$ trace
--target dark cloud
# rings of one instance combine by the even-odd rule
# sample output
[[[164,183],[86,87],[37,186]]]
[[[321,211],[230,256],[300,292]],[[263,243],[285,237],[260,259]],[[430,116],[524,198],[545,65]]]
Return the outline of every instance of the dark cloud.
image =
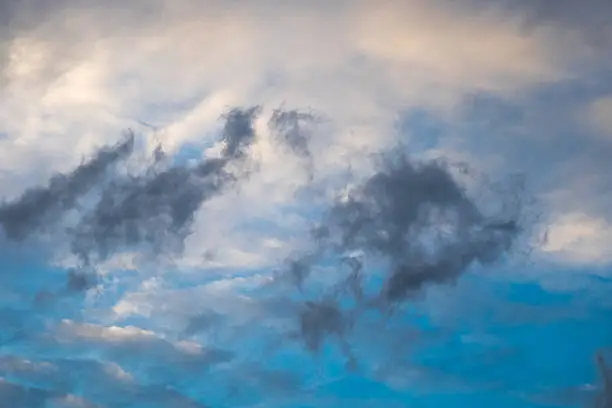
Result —
[[[221,140],[223,147],[221,157],[204,159],[195,166],[175,166],[159,171],[152,171],[128,178],[115,180],[104,187],[100,199],[94,209],[86,214],[74,230],[73,251],[88,265],[93,255],[98,260],[106,258],[115,251],[138,247],[143,244],[150,244],[158,254],[182,244],[182,240],[188,235],[196,212],[203,202],[220,193],[235,178],[227,169],[228,164],[244,158],[249,147],[255,137],[253,122],[259,112],[259,108],[233,109],[224,116],[225,124]]]
[[[103,258],[111,251],[122,245],[136,244],[145,241],[159,244],[160,235],[168,230],[175,233],[184,233],[201,203],[220,191],[233,177],[225,168],[230,161],[243,157],[255,136],[252,123],[258,112],[258,107],[245,110],[234,109],[224,116],[225,126],[222,137],[224,146],[222,157],[205,159],[194,167],[174,167],[159,171],[152,167],[141,175],[125,177],[109,171],[113,165],[128,158],[134,149],[134,136],[131,132],[122,142],[114,146],[100,149],[93,157],[68,174],[58,174],[52,177],[47,186],[28,189],[15,200],[3,204],[0,208],[0,223],[6,236],[12,240],[22,240],[56,222],[67,212],[77,207],[79,199],[95,188],[101,188],[100,199],[92,211],[86,212],[78,226],[72,231],[75,235],[74,250],[84,259],[91,250]],[[155,163],[159,163],[162,151],[155,150]]]
[[[8,238],[14,240],[21,240],[53,223],[67,211],[71,210],[77,205],[78,199],[102,182],[109,169],[118,162],[127,158],[132,153],[134,145],[134,135],[130,133],[122,142],[114,146],[102,148],[92,159],[82,164],[69,174],[58,174],[52,177],[47,186],[28,189],[18,199],[0,205],[0,224]]]
[[[316,351],[327,336],[343,339],[360,310],[388,308],[422,291],[427,285],[452,282],[476,264],[488,265],[500,259],[509,252],[522,230],[520,201],[515,200],[516,191],[495,190],[492,198],[503,204],[498,207],[505,210],[494,214],[485,213],[452,173],[452,166],[442,161],[415,162],[410,159],[402,146],[379,157],[378,171],[335,202],[313,234],[318,250],[313,254],[288,260],[284,271],[300,288],[315,265],[333,258],[337,264],[348,267],[348,274],[337,268],[339,278],[336,284],[330,286],[322,300],[308,301],[299,316],[300,336],[309,350]],[[384,277],[377,293],[366,294],[362,282],[369,271],[364,268],[364,259],[375,259]],[[348,299],[352,299],[353,309],[340,306]]]
[[[600,394],[596,397],[596,408],[612,408],[612,370],[604,358],[603,354],[599,354],[597,357],[597,362],[600,374],[601,380],[601,390]]]
[[[95,286],[97,282],[97,276],[92,273],[88,273],[82,270],[70,270],[68,276],[68,280],[66,289],[70,292],[82,292],[87,290]]]
[[[305,281],[310,274],[313,263],[317,258],[311,254],[303,254],[291,257],[285,260],[285,265],[278,277],[281,279],[286,278],[299,289],[301,290]]]
[[[295,155],[304,161],[310,178],[314,177],[314,169],[313,156],[309,146],[311,135],[311,131],[310,126],[318,120],[313,113],[307,112],[301,112],[297,110],[288,110],[276,109],[269,120],[268,125],[270,129],[277,137],[282,144],[288,146]]]
[[[43,408],[47,405],[47,401],[58,395],[51,391],[11,383],[4,380],[0,380],[0,399],[3,404],[14,407]]]
[[[347,327],[347,322],[342,311],[337,303],[332,300],[327,300],[319,302],[307,302],[299,315],[300,323],[300,333],[310,351],[318,351],[321,347],[324,337],[329,334],[341,337],[345,334]]]
[[[246,150],[254,140],[255,136],[255,132],[253,126],[253,122],[261,111],[259,105],[248,109],[233,109],[223,116],[226,121],[223,133],[223,139],[224,143],[223,156],[229,159],[242,157],[246,154]]]
[[[189,336],[211,330],[214,326],[223,322],[223,316],[213,311],[208,311],[199,314],[190,318],[184,331],[185,335]]]
[[[404,151],[400,150],[385,157],[381,170],[351,192],[347,198],[333,207],[325,225],[331,242],[341,251],[358,250],[380,258],[387,263],[390,272],[381,294],[385,301],[398,300],[411,291],[420,290],[425,284],[449,281],[457,277],[475,262],[487,264],[498,259],[507,252],[520,232],[517,210],[491,216],[485,215],[453,176],[449,165],[443,162],[412,163]],[[508,197],[496,197],[497,200],[508,201]]]
[[[6,240],[3,246],[12,242],[19,244],[40,233],[58,233],[58,227],[64,229],[67,235],[61,235],[80,262],[77,268],[70,270],[64,288],[46,299],[58,301],[63,295],[85,291],[96,286],[98,282],[96,265],[116,253],[131,249],[149,251],[155,256],[179,253],[183,248],[183,241],[190,233],[195,214],[203,202],[221,193],[247,174],[248,149],[256,138],[253,123],[260,111],[259,107],[244,109],[232,109],[222,116],[224,127],[219,141],[222,145],[220,157],[206,157],[195,165],[178,164],[170,165],[165,162],[163,149],[155,149],[151,163],[136,174],[129,174],[116,166],[121,162],[129,160],[135,148],[135,135],[130,131],[120,143],[99,149],[93,156],[69,173],[54,175],[45,186],[30,188],[13,200],[0,204],[0,227]],[[49,288],[40,288],[48,292]]]

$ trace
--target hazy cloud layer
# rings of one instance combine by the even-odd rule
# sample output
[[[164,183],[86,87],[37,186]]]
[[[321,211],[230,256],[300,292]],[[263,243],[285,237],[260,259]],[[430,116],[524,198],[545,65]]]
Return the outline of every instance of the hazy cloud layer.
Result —
[[[64,0],[51,3],[0,1],[0,336],[0,402],[19,407],[310,407],[603,406],[609,405],[610,295],[611,154],[610,5],[598,0],[579,2],[444,0],[302,2],[193,0],[106,2]]]

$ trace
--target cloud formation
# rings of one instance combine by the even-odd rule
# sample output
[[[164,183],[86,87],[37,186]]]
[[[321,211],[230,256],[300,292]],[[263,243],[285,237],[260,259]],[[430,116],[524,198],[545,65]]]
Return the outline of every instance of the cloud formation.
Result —
[[[144,174],[117,180],[106,185],[101,193],[101,197],[92,211],[85,214],[74,230],[73,250],[87,266],[92,255],[103,261],[116,251],[133,248],[148,242],[158,254],[174,244],[167,238],[177,238],[179,246],[185,237],[189,234],[194,215],[204,201],[219,193],[235,177],[227,171],[228,165],[246,156],[247,150],[256,136],[252,124],[258,108],[252,108],[247,110],[233,109],[226,116],[221,142],[223,145],[220,157],[204,159],[193,167],[175,166],[157,171],[151,167]]]
[[[20,240],[54,222],[65,213],[75,207],[79,199],[97,185],[101,183],[109,167],[126,158],[132,153],[134,142],[134,135],[129,135],[126,140],[110,148],[103,148],[90,160],[84,163],[67,175],[59,174],[51,178],[47,186],[34,188],[25,191],[18,199],[3,204],[0,208],[0,222],[7,237],[13,240]]]
[[[339,338],[343,348],[348,349],[344,339],[358,314],[370,308],[386,309],[395,304],[413,298],[429,285],[453,282],[473,266],[494,264],[510,252],[513,243],[521,233],[524,210],[514,194],[501,193],[488,199],[500,202],[504,212],[493,214],[486,214],[451,172],[451,166],[441,160],[421,163],[413,161],[401,146],[390,152],[380,155],[376,172],[337,198],[313,233],[316,249],[301,257],[287,259],[285,273],[301,290],[316,264],[331,261],[333,266],[345,264],[349,267],[349,274],[342,279],[342,268],[335,266],[328,273],[338,275],[336,284],[326,289],[327,294],[319,301],[307,301],[300,313],[300,335],[309,350],[318,351],[327,334]],[[383,280],[373,294],[371,285],[364,289],[364,280],[378,272],[371,266],[364,268],[364,263],[375,266]],[[341,306],[340,299],[344,294],[352,297],[355,305],[352,311]]]
[[[606,366],[598,382],[591,358],[596,350],[609,349],[609,274],[610,177],[609,105],[610,33],[606,1],[588,0],[577,6],[570,2],[449,0],[347,1],[282,4],[276,1],[160,0],[104,3],[67,0],[51,3],[36,1],[0,3],[0,251],[0,400],[24,407],[238,407],[506,406],[531,408],[546,403],[571,405],[606,399]],[[509,175],[519,173],[520,183],[507,182]],[[121,130],[135,129],[117,144]],[[525,245],[531,255],[516,261]]]

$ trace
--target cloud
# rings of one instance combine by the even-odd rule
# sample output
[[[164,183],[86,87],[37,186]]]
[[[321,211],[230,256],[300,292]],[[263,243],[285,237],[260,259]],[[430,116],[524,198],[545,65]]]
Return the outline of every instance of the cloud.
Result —
[[[148,243],[160,254],[170,245],[169,236],[174,237],[180,245],[188,234],[195,214],[202,202],[219,193],[237,176],[227,169],[229,165],[245,158],[255,137],[252,123],[259,108],[252,108],[247,110],[233,109],[224,116],[225,126],[222,132],[220,157],[207,158],[192,167],[182,165],[159,168],[159,161],[163,159],[163,151],[156,149],[154,163],[139,174],[124,175],[120,172],[112,172],[108,169],[121,160],[125,161],[133,153],[135,136],[130,133],[126,140],[112,147],[100,149],[92,158],[69,173],[54,175],[46,186],[30,188],[15,199],[2,205],[0,209],[0,223],[7,238],[14,241],[20,241],[35,233],[57,226],[58,222],[70,212],[77,212],[79,218],[74,227],[68,226],[67,231],[72,240],[71,251],[80,259],[82,267],[93,267],[91,257],[95,257],[97,262],[102,262],[121,251]],[[69,281],[69,289],[86,289],[93,286],[85,274],[72,272]],[[99,199],[88,205],[85,199],[92,189],[99,193]]]
[[[569,0],[556,1],[554,7],[545,0],[523,1],[501,1],[497,3],[515,11],[519,11],[524,17],[525,26],[547,25],[556,24],[569,28],[582,37],[585,43],[581,52],[590,53],[602,51],[606,43],[611,39],[610,20],[610,4],[604,0],[587,0],[580,6]]]
[[[116,251],[136,247],[147,242],[159,253],[172,246],[172,242],[168,241],[167,236],[177,237],[179,246],[189,233],[194,215],[203,202],[220,193],[234,177],[225,169],[233,161],[243,158],[256,135],[252,124],[257,109],[240,110],[235,108],[227,114],[221,142],[223,145],[220,158],[205,159],[193,167],[172,167],[158,171],[151,169],[140,176],[134,176],[108,184],[101,193],[101,198],[91,212],[86,213],[74,230],[73,250],[87,266],[92,255],[103,261]]]
[[[355,362],[345,338],[356,320],[367,309],[387,309],[415,297],[428,286],[453,282],[475,265],[490,266],[510,253],[514,242],[521,235],[523,209],[512,193],[505,195],[501,190],[492,199],[503,202],[504,212],[488,214],[469,196],[464,188],[451,172],[449,165],[440,160],[421,163],[413,161],[401,146],[380,156],[376,172],[339,197],[324,214],[320,224],[314,231],[313,237],[315,249],[298,258],[288,258],[285,273],[302,290],[305,281],[312,279],[312,268],[324,262],[331,262],[334,266],[347,262],[348,274],[339,267],[333,267],[334,285],[324,285],[316,300],[307,300],[300,311],[297,335],[309,350],[318,353],[327,336],[336,337],[351,366]],[[365,284],[368,278],[380,275],[383,283],[374,286]],[[353,298],[355,306],[347,308],[341,298]]]
[[[130,10],[64,1],[42,17],[35,8],[15,7],[23,26],[7,39],[7,62],[3,70],[8,84],[3,95],[3,132],[11,136],[2,146],[4,168],[13,174],[5,179],[6,193],[17,191],[9,185],[44,180],[43,172],[68,169],[74,158],[46,141],[63,139],[80,153],[92,151],[94,143],[140,121],[153,124],[166,153],[173,154],[187,141],[205,146],[218,129],[217,118],[230,106],[249,106],[261,104],[273,110],[283,102],[297,108],[311,107],[325,115],[329,123],[325,129],[313,129],[308,150],[322,181],[349,160],[355,172],[367,163],[367,153],[391,146],[398,135],[393,129],[398,113],[418,106],[445,115],[462,105],[464,97],[479,91],[508,98],[542,85],[574,76],[572,62],[579,58],[559,43],[558,38],[567,38],[571,31],[557,21],[524,31],[520,13],[493,7],[452,6],[447,2],[391,1],[376,9],[366,2],[325,5],[316,8],[304,5],[278,6],[275,2],[264,0],[235,7],[214,0],[199,4],[189,1],[148,3],[135,1]],[[297,179],[299,170],[289,168],[282,154],[266,155],[266,176],[252,178],[249,199],[256,199],[261,207],[271,208],[273,198],[292,195],[297,182],[287,183],[285,179]],[[220,250],[219,263],[241,265],[251,262],[270,264],[269,256],[248,255],[245,244],[232,251]],[[224,235],[236,234],[225,224],[216,226]],[[221,222],[202,215],[201,223]],[[208,237],[197,236],[211,247]],[[27,158],[38,166],[25,165]],[[270,194],[271,184],[275,186],[276,194]],[[195,236],[187,244],[196,246]],[[261,117],[274,117],[263,111]]]
[[[478,90],[509,92],[546,80],[557,79],[565,75],[563,64],[559,64],[550,34],[536,30],[527,37],[516,20],[489,11],[462,9],[449,10],[447,2],[388,2],[374,11],[369,3],[328,5],[315,8],[302,5],[279,7],[273,1],[260,1],[231,8],[222,2],[210,1],[201,4],[185,1],[150,4],[135,1],[132,8],[101,8],[91,4],[78,4],[67,1],[57,6],[61,13],[49,12],[40,24],[33,24],[21,35],[9,41],[9,61],[4,70],[11,84],[3,99],[7,114],[4,126],[14,135],[57,129],[54,134],[71,133],[88,125],[82,119],[70,124],[79,114],[93,126],[107,126],[111,116],[113,124],[125,123],[123,119],[149,121],[167,129],[168,144],[198,138],[202,127],[210,126],[227,105],[251,104],[256,101],[277,104],[284,100],[293,106],[314,106],[333,117],[344,129],[364,123],[389,123],[394,113],[387,110],[418,104],[446,105],[457,101],[463,93]],[[26,12],[34,21],[42,20],[32,8]],[[25,109],[31,99],[41,97],[42,102]],[[82,47],[84,39],[96,47]],[[186,124],[200,122],[200,130]],[[274,16],[275,24],[268,24],[268,16]],[[222,39],[223,47],[216,47],[217,39]],[[385,101],[377,95],[385,93]],[[75,41],[75,31],[81,40]]]
[[[60,358],[45,364],[51,367],[50,371],[38,377],[3,369],[3,374],[12,377],[15,383],[4,381],[2,385],[2,395],[6,401],[28,407],[53,407],[88,408],[109,406],[126,407],[136,403],[154,407],[164,407],[171,406],[197,408],[205,406],[162,386],[150,385],[135,382],[128,376],[115,364],[92,361]],[[20,382],[35,382],[41,384],[41,388],[22,386]],[[53,387],[58,391],[47,391],[47,387]],[[74,393],[61,390],[71,389]],[[88,396],[83,398],[82,393]]]
[[[305,160],[309,175],[313,177],[314,168],[312,152],[310,150],[309,145],[311,134],[307,129],[307,126],[316,120],[315,115],[311,113],[301,112],[295,110],[289,111],[282,111],[280,108],[273,111],[269,121],[269,126],[272,131],[276,132],[281,141],[287,144],[292,152],[297,155],[300,159]]]
[[[12,404],[17,404],[34,408],[44,407],[46,400],[51,399],[54,393],[45,390],[27,387],[23,387],[0,379],[0,397],[2,397],[3,401],[8,401]]]
[[[453,391],[454,405],[524,404],[526,394],[589,381],[584,356],[600,346],[607,334],[598,331],[609,312],[604,273],[597,280],[581,269],[597,261],[602,271],[608,263],[609,181],[602,170],[609,159],[606,86],[599,74],[609,67],[606,4],[595,0],[580,8],[565,1],[553,8],[542,2],[421,1],[280,3],[276,1],[132,1],[130,5],[64,0],[52,4],[3,2],[0,11],[0,77],[0,189],[5,201],[0,207],[1,302],[0,393],[15,406],[103,406],[202,407],[204,403],[238,406],[419,404],[442,406]],[[532,248],[536,206],[551,225],[534,267],[509,263],[523,244]],[[553,298],[515,283],[528,276],[561,295]],[[582,277],[542,282],[558,272],[559,262]],[[505,183],[509,173],[523,173],[530,191]],[[125,128],[134,128],[132,141],[112,145]],[[578,291],[588,299],[574,303],[566,293]],[[504,186],[471,177],[480,171]],[[482,286],[468,284],[486,275]],[[560,343],[576,353],[555,350]],[[527,202],[534,195],[542,207]]]
[[[484,264],[495,260],[510,248],[519,228],[515,214],[502,214],[500,219],[488,219],[466,195],[442,163],[412,164],[405,153],[395,152],[380,171],[351,193],[347,201],[339,203],[332,209],[329,226],[340,234],[340,248],[345,251],[360,249],[388,259],[392,270],[384,296],[390,300],[403,297],[412,290],[419,290],[425,283],[451,280],[475,260]],[[433,237],[434,254],[426,248],[432,244],[427,242],[428,228],[437,228],[445,236]]]
[[[101,149],[91,160],[81,165],[68,175],[58,174],[50,180],[48,186],[26,190],[17,200],[3,204],[0,208],[0,222],[6,235],[13,240],[20,240],[55,221],[64,214],[75,207],[79,198],[103,181],[104,176],[108,168],[130,155],[133,149],[134,139],[133,135],[129,135],[126,140],[110,148]]]
[[[580,264],[583,263],[596,263],[607,264],[612,260],[611,253],[608,243],[610,242],[610,225],[608,221],[602,218],[596,219],[585,214],[575,213],[571,213],[559,217],[549,226],[548,233],[548,238],[546,242],[543,246],[543,250],[547,253],[554,254],[567,261]]]

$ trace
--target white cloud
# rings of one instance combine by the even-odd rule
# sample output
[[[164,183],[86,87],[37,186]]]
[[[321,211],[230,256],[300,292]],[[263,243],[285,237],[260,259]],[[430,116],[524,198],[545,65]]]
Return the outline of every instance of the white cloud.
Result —
[[[453,109],[467,93],[486,91],[509,97],[540,83],[571,76],[572,55],[555,41],[572,35],[559,27],[549,26],[523,31],[520,18],[494,9],[457,8],[445,1],[389,1],[380,6],[366,1],[283,5],[271,0],[235,3],[212,0],[202,2],[184,1],[134,2],[130,9],[83,5],[69,0],[9,41],[9,58],[5,69],[7,84],[0,98],[0,130],[9,136],[0,142],[0,184],[6,197],[16,194],[25,186],[44,180],[51,171],[68,169],[95,146],[117,139],[120,130],[141,120],[160,128],[157,136],[171,153],[183,143],[209,141],[219,126],[218,118],[228,107],[263,103],[267,108],[258,126],[262,139],[255,147],[263,165],[241,190],[239,199],[223,197],[210,204],[199,218],[195,236],[190,237],[187,257],[190,264],[202,264],[201,248],[220,247],[212,266],[257,267],[271,264],[298,243],[274,234],[262,238],[235,229],[244,221],[257,216],[275,219],[278,205],[293,200],[296,189],[304,180],[304,171],[271,143],[264,125],[270,110],[284,102],[288,107],[313,108],[324,115],[328,123],[317,129],[312,145],[318,171],[323,178],[344,169],[350,160],[354,170],[363,167],[367,154],[389,145],[394,139],[394,125],[399,112],[416,106],[447,111]],[[280,216],[274,224],[285,229],[304,222]],[[284,248],[263,245],[264,240],[286,241]],[[33,13],[23,19],[37,21]]]
[[[362,122],[382,124],[392,119],[396,109],[413,104],[448,104],[467,92],[479,89],[504,92],[567,75],[564,66],[557,63],[561,53],[551,45],[549,33],[536,31],[527,35],[521,31],[518,22],[504,15],[472,10],[449,10],[445,2],[387,2],[383,7],[362,1],[357,8],[353,2],[317,7],[296,4],[281,6],[272,1],[256,1],[233,7],[224,2],[168,2],[154,8],[148,17],[136,18],[134,13],[120,9],[81,8],[75,3],[47,19],[29,33],[13,39],[8,67],[10,92],[2,98],[18,113],[10,121],[14,135],[25,133],[23,118],[33,120],[52,115],[59,129],[72,134],[71,123],[84,112],[73,112],[76,106],[92,108],[84,114],[99,127],[110,118],[97,116],[104,112],[117,118],[146,119],[167,125],[166,137],[171,145],[175,138],[198,138],[226,105],[265,102],[273,105],[285,100],[289,105],[315,106],[346,126],[354,126]],[[195,98],[201,100],[168,123],[150,115],[146,108],[157,105],[166,108],[158,115],[166,119],[176,105]],[[48,132],[46,127],[30,133]],[[117,21],[130,23],[117,28]]]
[[[492,9],[466,10],[446,3],[417,1],[403,2],[392,1],[375,7],[365,6],[357,27],[360,34],[358,41],[359,47],[368,54],[389,62],[386,66],[392,69],[404,68],[406,77],[414,76],[422,78],[429,87],[432,76],[441,82],[437,85],[454,91],[478,88],[497,91],[509,91],[514,87],[555,79],[565,75],[563,66],[554,65],[555,50],[544,50],[545,44],[552,39],[547,29],[540,27],[528,35],[522,35],[518,29],[520,22],[517,16],[495,13]]]
[[[58,338],[63,339],[79,339],[95,341],[112,342],[122,342],[150,340],[156,337],[154,332],[131,326],[122,327],[118,326],[110,326],[106,327],[87,323],[80,323],[69,320],[64,320],[58,328]]]
[[[48,402],[49,406],[53,408],[95,408],[99,407],[99,406],[90,402],[85,399],[75,395],[69,394],[64,396],[50,399]]]
[[[211,283],[191,286],[187,288],[145,287],[128,293],[119,300],[113,308],[116,319],[124,319],[133,316],[144,316],[153,320],[171,322],[178,327],[185,324],[189,319],[203,312],[210,311],[221,314],[237,321],[246,321],[261,314],[260,307],[256,301],[245,295],[241,295],[237,290],[252,288],[267,282],[270,277],[258,275],[248,277],[238,277],[213,280]]]
[[[548,229],[547,240],[540,249],[562,261],[581,264],[589,264],[606,263],[612,261],[612,248],[610,244],[612,240],[612,225],[605,219],[592,217],[586,214],[578,213],[570,213],[561,215],[552,222]]]

